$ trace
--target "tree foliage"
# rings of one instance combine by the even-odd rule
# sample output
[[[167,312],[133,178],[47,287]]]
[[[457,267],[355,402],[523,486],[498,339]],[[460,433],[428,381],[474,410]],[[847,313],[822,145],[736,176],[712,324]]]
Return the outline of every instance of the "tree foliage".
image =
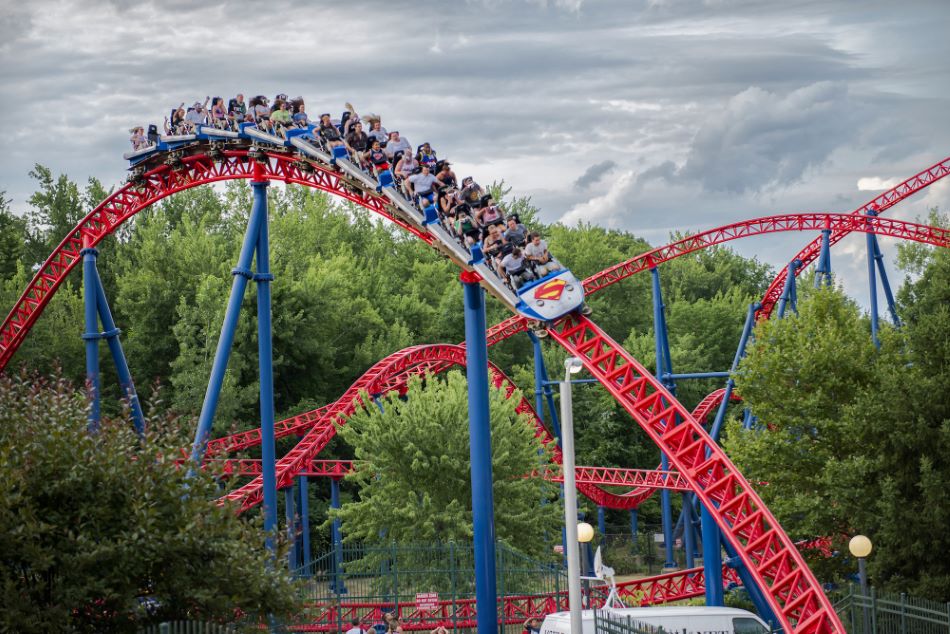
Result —
[[[467,382],[462,374],[454,370],[443,377],[412,378],[405,399],[392,395],[383,400],[381,410],[373,406],[361,410],[340,430],[344,440],[351,445],[362,466],[348,478],[359,487],[359,500],[344,505],[338,512],[346,540],[365,542],[470,542],[472,538],[472,499],[470,474]],[[563,514],[558,511],[556,487],[547,481],[524,477],[548,460],[527,418],[514,411],[520,395],[505,400],[503,390],[492,388],[490,394],[493,487],[496,537],[522,552],[549,558],[551,549],[544,536],[559,540]],[[541,510],[542,499],[549,506]]]
[[[0,605],[0,630],[19,633],[46,632],[134,631],[143,624],[173,619],[233,621],[245,614],[253,621],[267,613],[288,614],[297,610],[295,589],[286,573],[268,564],[261,528],[237,517],[232,508],[214,502],[220,491],[209,474],[191,477],[170,459],[183,439],[170,427],[153,418],[148,436],[140,442],[127,419],[106,420],[98,436],[86,433],[86,399],[61,379],[48,382],[35,376],[0,376]]]

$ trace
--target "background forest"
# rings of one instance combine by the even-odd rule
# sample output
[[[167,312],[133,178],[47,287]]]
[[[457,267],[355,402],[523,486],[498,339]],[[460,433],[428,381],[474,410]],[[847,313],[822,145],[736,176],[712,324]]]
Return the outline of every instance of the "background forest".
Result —
[[[865,316],[836,289],[801,294],[800,316],[761,327],[737,378],[746,403],[775,433],[743,433],[736,424],[728,429],[727,447],[751,480],[774,482],[763,494],[793,538],[813,537],[822,531],[866,531],[889,556],[870,559],[872,578],[938,598],[950,596],[950,565],[930,562],[927,550],[946,539],[948,495],[940,483],[950,476],[950,398],[950,258],[925,248],[904,247],[901,262],[910,278],[899,295],[905,329],[885,330],[880,353],[870,343]],[[421,243],[365,212],[307,188],[274,186],[270,189],[275,388],[278,420],[332,402],[374,362],[408,345],[464,340],[462,294],[455,267]],[[186,437],[200,409],[250,204],[250,186],[237,181],[182,192],[143,212],[100,245],[99,268],[139,393],[152,410],[178,414]],[[675,372],[727,370],[732,362],[748,305],[759,298],[774,274],[769,265],[715,247],[664,264],[661,274]],[[18,218],[0,196],[0,305],[11,307],[39,264],[75,223],[108,193],[93,179],[83,187],[38,165],[28,216]],[[575,392],[578,464],[655,468],[659,453],[602,388],[580,386]],[[82,290],[79,270],[56,295],[14,358],[10,368],[49,373],[58,368],[78,386],[83,379]],[[514,198],[499,185],[506,207],[545,235],[554,254],[581,278],[652,247],[636,235],[585,224],[543,226],[529,200]],[[655,361],[649,276],[640,274],[591,298],[595,321],[650,369]],[[215,423],[214,436],[257,426],[257,352],[254,285],[250,285]],[[532,347],[523,334],[490,349],[490,358],[508,372],[527,395],[534,392]],[[676,394],[689,409],[723,381],[681,381]],[[112,363],[102,351],[104,406],[119,414]],[[564,353],[548,344],[544,355],[553,375],[559,372]],[[353,457],[353,450],[337,437],[323,457]],[[608,513],[608,532],[627,531],[627,515]],[[641,523],[659,521],[656,500],[641,507]],[[312,507],[317,517],[326,516],[325,492],[315,491]],[[508,316],[504,307],[489,301],[489,324]],[[314,530],[314,551],[324,551],[328,531]],[[852,566],[840,558],[826,569],[829,578]],[[908,403],[900,388],[913,385],[914,401]],[[921,530],[915,535],[901,530],[911,522]],[[847,444],[860,436],[859,452]]]

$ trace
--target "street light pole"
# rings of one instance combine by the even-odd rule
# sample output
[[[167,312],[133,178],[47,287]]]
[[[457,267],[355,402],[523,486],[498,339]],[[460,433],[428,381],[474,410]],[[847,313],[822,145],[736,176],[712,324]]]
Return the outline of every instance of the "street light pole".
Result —
[[[577,527],[577,498],[575,476],[575,457],[573,427],[572,394],[571,375],[580,371],[583,366],[581,360],[575,357],[569,357],[565,362],[565,378],[559,385],[561,401],[562,464],[564,480],[564,504],[566,539],[565,545],[568,568],[568,590],[571,634],[581,634],[583,630],[580,577],[578,532]]]
[[[857,559],[858,565],[859,581],[862,595],[863,615],[863,634],[869,634],[870,630],[870,620],[867,602],[868,594],[868,588],[866,566],[866,559],[872,550],[872,544],[869,538],[863,535],[856,535],[849,542],[849,550],[853,556]]]

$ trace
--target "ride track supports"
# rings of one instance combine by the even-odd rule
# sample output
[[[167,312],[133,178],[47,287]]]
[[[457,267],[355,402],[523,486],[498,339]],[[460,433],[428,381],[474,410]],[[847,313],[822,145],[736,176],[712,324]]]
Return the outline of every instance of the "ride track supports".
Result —
[[[300,514],[301,550],[301,567],[303,572],[303,576],[308,578],[312,575],[311,566],[310,530],[309,517],[309,504],[308,475],[298,476],[299,506]]]
[[[270,281],[274,280],[269,270],[268,210],[266,189],[269,183],[264,176],[264,166],[259,162],[255,162],[252,182],[253,204],[237,265],[232,271],[232,287],[192,447],[191,460],[195,468],[199,468],[207,445],[227,368],[248,281],[253,279],[258,285],[257,293],[259,369],[264,528],[267,534],[264,545],[272,553],[276,552],[275,538],[277,529],[277,498],[275,466],[273,363],[271,329],[271,306]],[[257,274],[250,271],[255,252],[257,257]]]
[[[331,583],[331,590],[337,594],[346,594],[347,590],[344,583],[343,570],[343,557],[341,523],[339,518],[335,517],[331,524],[331,544],[333,548],[333,577]],[[330,507],[333,509],[340,509],[340,478],[330,478],[331,492]]]
[[[287,556],[288,560],[288,570],[292,572],[297,568],[297,542],[295,532],[296,525],[295,518],[295,498],[294,486],[284,489],[286,531],[286,535],[289,545]]]
[[[598,516],[598,530],[602,540],[606,535],[605,508],[599,504],[597,508]]]
[[[692,496],[688,493],[681,494],[682,500],[683,541],[685,552],[685,564],[686,568],[693,568],[695,565],[694,561],[695,551],[695,526],[693,521],[692,508]]]
[[[821,242],[818,260],[816,266],[815,272],[816,272],[814,283],[815,288],[819,288],[822,283],[827,286],[830,286],[832,282],[831,271],[830,248],[830,243],[831,229],[826,228],[821,230]]]
[[[478,634],[495,634],[498,628],[495,553],[495,531],[494,518],[488,363],[486,331],[485,292],[479,284],[480,276],[464,271],[460,276],[464,291],[466,347],[466,371],[468,388],[474,555],[476,593],[477,627]]]
[[[782,293],[779,299],[777,314],[779,319],[784,318],[786,307],[790,306],[793,312],[797,313],[797,299],[796,276],[797,271],[801,268],[802,264],[801,260],[797,259],[790,262],[787,268],[785,282]]]
[[[888,280],[882,254],[875,233],[866,233],[868,275],[870,296],[870,308],[871,330],[872,339],[876,347],[880,349],[879,330],[879,318],[876,275],[880,273],[881,281],[888,305],[889,312],[895,325],[899,327],[900,323],[896,310],[896,306],[892,291]],[[866,213],[867,217],[876,217],[877,211],[873,209],[868,209]]]
[[[638,553],[638,513],[637,509],[630,509],[630,530],[634,553]]]
[[[85,331],[82,337],[85,343],[86,359],[86,377],[88,393],[91,403],[88,419],[88,428],[91,433],[98,431],[101,415],[101,380],[99,364],[99,340],[106,338],[116,370],[121,393],[128,403],[130,413],[135,431],[141,438],[145,433],[144,417],[127,362],[119,337],[121,331],[117,328],[109,307],[102,282],[96,266],[98,250],[87,246],[81,252],[83,259],[84,311]],[[102,326],[102,332],[98,331],[100,321]]]
[[[559,417],[555,404],[552,386],[546,367],[540,339],[528,329],[527,333],[532,342],[534,354],[535,382],[535,392],[536,412],[540,420],[544,423],[543,408],[544,403],[547,402],[551,432],[560,447],[560,438],[561,434]]]
[[[665,307],[663,303],[659,272],[655,266],[650,269],[652,280],[652,295],[654,322],[656,371],[655,375],[671,393],[675,395],[676,385],[674,381],[665,377],[672,375],[671,358],[664,312]],[[670,492],[664,488],[661,492],[661,516],[664,539],[665,557],[664,569],[676,569],[674,554],[672,511]],[[666,455],[661,452],[661,471],[669,471],[669,463]]]

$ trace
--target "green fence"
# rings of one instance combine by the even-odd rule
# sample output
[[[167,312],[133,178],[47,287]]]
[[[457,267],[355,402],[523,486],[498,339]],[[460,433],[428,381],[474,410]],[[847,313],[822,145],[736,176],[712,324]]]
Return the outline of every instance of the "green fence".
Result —
[[[142,629],[138,630],[138,634],[235,634],[238,630],[234,626],[215,623],[209,623],[193,621],[172,621],[159,624],[154,624]]]
[[[950,602],[945,603],[898,594],[878,592],[871,588],[869,595],[862,595],[859,590],[852,586],[843,594],[833,598],[836,611],[850,634],[950,634]]]
[[[600,610],[594,610],[594,620],[595,634],[666,634],[665,630],[661,627],[645,624],[636,620],[629,616],[624,616]]]

